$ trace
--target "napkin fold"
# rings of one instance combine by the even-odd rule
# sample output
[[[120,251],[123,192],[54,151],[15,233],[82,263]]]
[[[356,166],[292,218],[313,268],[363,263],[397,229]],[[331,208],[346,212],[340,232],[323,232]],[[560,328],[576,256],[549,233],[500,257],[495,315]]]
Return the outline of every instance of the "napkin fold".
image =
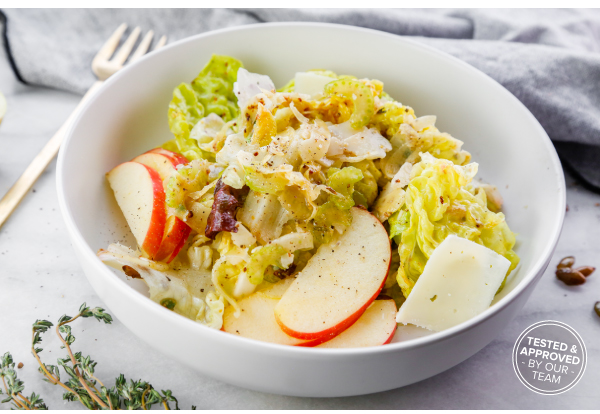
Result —
[[[539,9],[531,10],[426,9],[379,10],[239,9],[71,9],[5,9],[0,13],[5,49],[16,76],[24,83],[83,93],[95,80],[90,68],[91,59],[110,33],[122,22],[152,29],[158,34],[167,34],[172,41],[203,32],[221,28],[263,22],[307,21],[340,23],[370,28],[405,36],[434,47],[465,61],[486,73],[512,92],[536,117],[553,141],[563,163],[589,188],[600,193],[600,10]]]

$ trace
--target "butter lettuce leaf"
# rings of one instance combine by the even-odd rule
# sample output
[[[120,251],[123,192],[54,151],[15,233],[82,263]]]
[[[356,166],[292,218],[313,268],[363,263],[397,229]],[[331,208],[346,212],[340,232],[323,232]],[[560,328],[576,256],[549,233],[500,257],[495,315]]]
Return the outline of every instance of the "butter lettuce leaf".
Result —
[[[168,112],[169,126],[175,138],[164,145],[166,149],[175,150],[191,160],[210,157],[208,153],[200,149],[197,142],[189,135],[198,121],[211,113],[218,114],[226,123],[239,115],[239,109],[237,105],[237,99],[233,91],[233,85],[237,78],[237,70],[243,66],[241,62],[231,57],[225,56],[213,55],[210,61],[191,83],[183,83],[175,88]]]
[[[455,165],[450,161],[436,158],[427,153],[421,153],[422,161],[415,165],[411,172],[411,180],[406,190],[405,207],[406,213],[400,212],[394,220],[391,230],[395,233],[401,231],[399,250],[401,266],[398,270],[397,279],[405,298],[409,295],[435,248],[449,235],[455,235],[483,245],[508,259],[511,263],[507,276],[518,264],[519,258],[513,250],[515,243],[515,235],[509,228],[502,213],[495,213],[488,210],[484,191],[476,192],[470,183],[477,170],[477,164],[470,164],[463,167]],[[408,229],[400,217],[408,213]]]

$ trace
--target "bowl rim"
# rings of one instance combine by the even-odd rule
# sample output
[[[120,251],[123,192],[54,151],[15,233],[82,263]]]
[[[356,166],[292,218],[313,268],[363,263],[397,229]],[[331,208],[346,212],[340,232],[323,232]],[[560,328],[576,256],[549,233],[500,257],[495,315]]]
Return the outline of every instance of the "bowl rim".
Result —
[[[98,258],[77,227],[66,198],[64,186],[65,174],[64,169],[66,153],[73,136],[73,132],[88,109],[103,93],[105,88],[101,89],[84,104],[65,133],[65,139],[60,149],[57,164],[57,190],[59,205],[64,221],[73,243],[83,247],[80,251],[91,264],[106,278],[123,287],[125,295],[129,296],[135,306],[143,306],[171,324],[183,329],[199,330],[197,334],[218,342],[230,341],[241,346],[304,357],[308,356],[323,357],[387,353],[418,348],[422,346],[447,340],[474,328],[506,308],[527,290],[529,286],[541,278],[557,244],[562,228],[565,214],[566,196],[566,186],[562,166],[552,143],[546,132],[530,111],[514,95],[495,80],[480,70],[461,60],[440,50],[407,37],[377,30],[341,24],[308,22],[276,22],[274,23],[261,23],[230,27],[206,32],[184,38],[167,45],[155,52],[147,54],[110,77],[104,84],[111,85],[134,68],[170,49],[205,38],[236,31],[272,30],[285,29],[290,26],[297,27],[359,32],[372,37],[380,36],[399,42],[457,66],[475,76],[486,79],[502,94],[506,95],[516,106],[521,108],[537,130],[545,146],[548,150],[551,163],[556,172],[558,190],[557,199],[559,206],[557,215],[553,221],[553,228],[542,253],[533,263],[532,268],[514,288],[511,292],[480,314],[454,327],[422,337],[375,347],[338,349],[296,347],[265,342],[233,335],[205,326],[166,309],[131,287]]]

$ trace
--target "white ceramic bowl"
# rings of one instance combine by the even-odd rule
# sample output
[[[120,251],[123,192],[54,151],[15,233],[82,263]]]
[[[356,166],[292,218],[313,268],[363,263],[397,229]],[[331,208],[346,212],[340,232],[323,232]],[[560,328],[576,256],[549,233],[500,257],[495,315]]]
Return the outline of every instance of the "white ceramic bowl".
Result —
[[[225,382],[260,391],[299,396],[346,396],[378,392],[407,385],[437,374],[469,358],[494,339],[523,306],[549,262],[561,229],[565,208],[565,186],[561,166],[549,138],[534,117],[513,95],[487,76],[459,60],[405,38],[366,29],[329,24],[288,23],[245,26],[212,32],[179,41],[151,54],[113,76],[77,117],[61,150],[58,165],[58,193],[62,213],[77,256],[93,288],[115,316],[142,339],[173,358]],[[512,229],[518,233],[518,249],[522,263],[489,310],[460,325],[439,333],[375,348],[337,350],[296,348],[254,341],[207,328],[173,313],[148,299],[142,282],[128,281],[101,263],[94,253],[119,239],[133,242],[103,175],[116,165],[170,138],[166,112],[174,87],[183,81],[191,81],[214,53],[238,57],[250,71],[268,74],[280,87],[298,71],[319,68],[383,80],[386,91],[421,115],[436,114],[439,128],[466,142],[464,146],[480,165],[480,177],[498,186],[505,199],[505,213]]]

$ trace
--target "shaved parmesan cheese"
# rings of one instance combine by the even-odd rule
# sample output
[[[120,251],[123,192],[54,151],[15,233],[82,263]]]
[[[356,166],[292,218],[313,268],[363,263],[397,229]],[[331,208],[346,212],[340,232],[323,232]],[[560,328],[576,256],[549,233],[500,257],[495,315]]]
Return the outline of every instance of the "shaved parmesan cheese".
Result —
[[[410,294],[398,312],[396,322],[404,324],[411,324],[435,331],[447,329],[466,321],[486,310],[490,305],[510,266],[509,260],[486,247],[466,239],[451,235],[446,238],[434,251]]]
[[[335,80],[335,79],[330,77],[321,75],[311,72],[298,72],[295,76],[295,92],[309,95],[312,97],[318,97],[323,94],[324,89],[325,85]]]
[[[345,147],[344,155],[337,157],[338,160],[346,162],[358,162],[367,159],[385,158],[387,152],[392,149],[391,143],[374,129],[366,129],[344,140],[343,143]]]
[[[358,162],[367,159],[385,158],[387,152],[393,149],[390,142],[379,133],[376,129],[363,127],[357,130],[351,127],[349,120],[341,124],[327,125],[331,135],[330,146],[327,153],[328,158],[346,162]]]
[[[301,114],[295,106],[293,102],[291,102],[289,107],[298,121],[304,124],[306,124],[310,121],[305,116]]]
[[[339,139],[343,140],[348,138],[363,130],[364,128],[360,130],[353,129],[350,124],[350,120],[342,123],[330,125],[328,126],[329,130],[333,136]]]
[[[261,90],[271,91],[275,91],[275,85],[269,76],[260,74],[252,73],[243,68],[239,68],[237,75],[237,80],[234,84],[234,92],[238,100],[238,105],[240,108],[244,108],[250,99],[263,91]]]
[[[330,144],[328,148],[327,155],[329,157],[334,157],[343,154],[345,146],[344,147],[343,141],[333,136],[330,139]]]

